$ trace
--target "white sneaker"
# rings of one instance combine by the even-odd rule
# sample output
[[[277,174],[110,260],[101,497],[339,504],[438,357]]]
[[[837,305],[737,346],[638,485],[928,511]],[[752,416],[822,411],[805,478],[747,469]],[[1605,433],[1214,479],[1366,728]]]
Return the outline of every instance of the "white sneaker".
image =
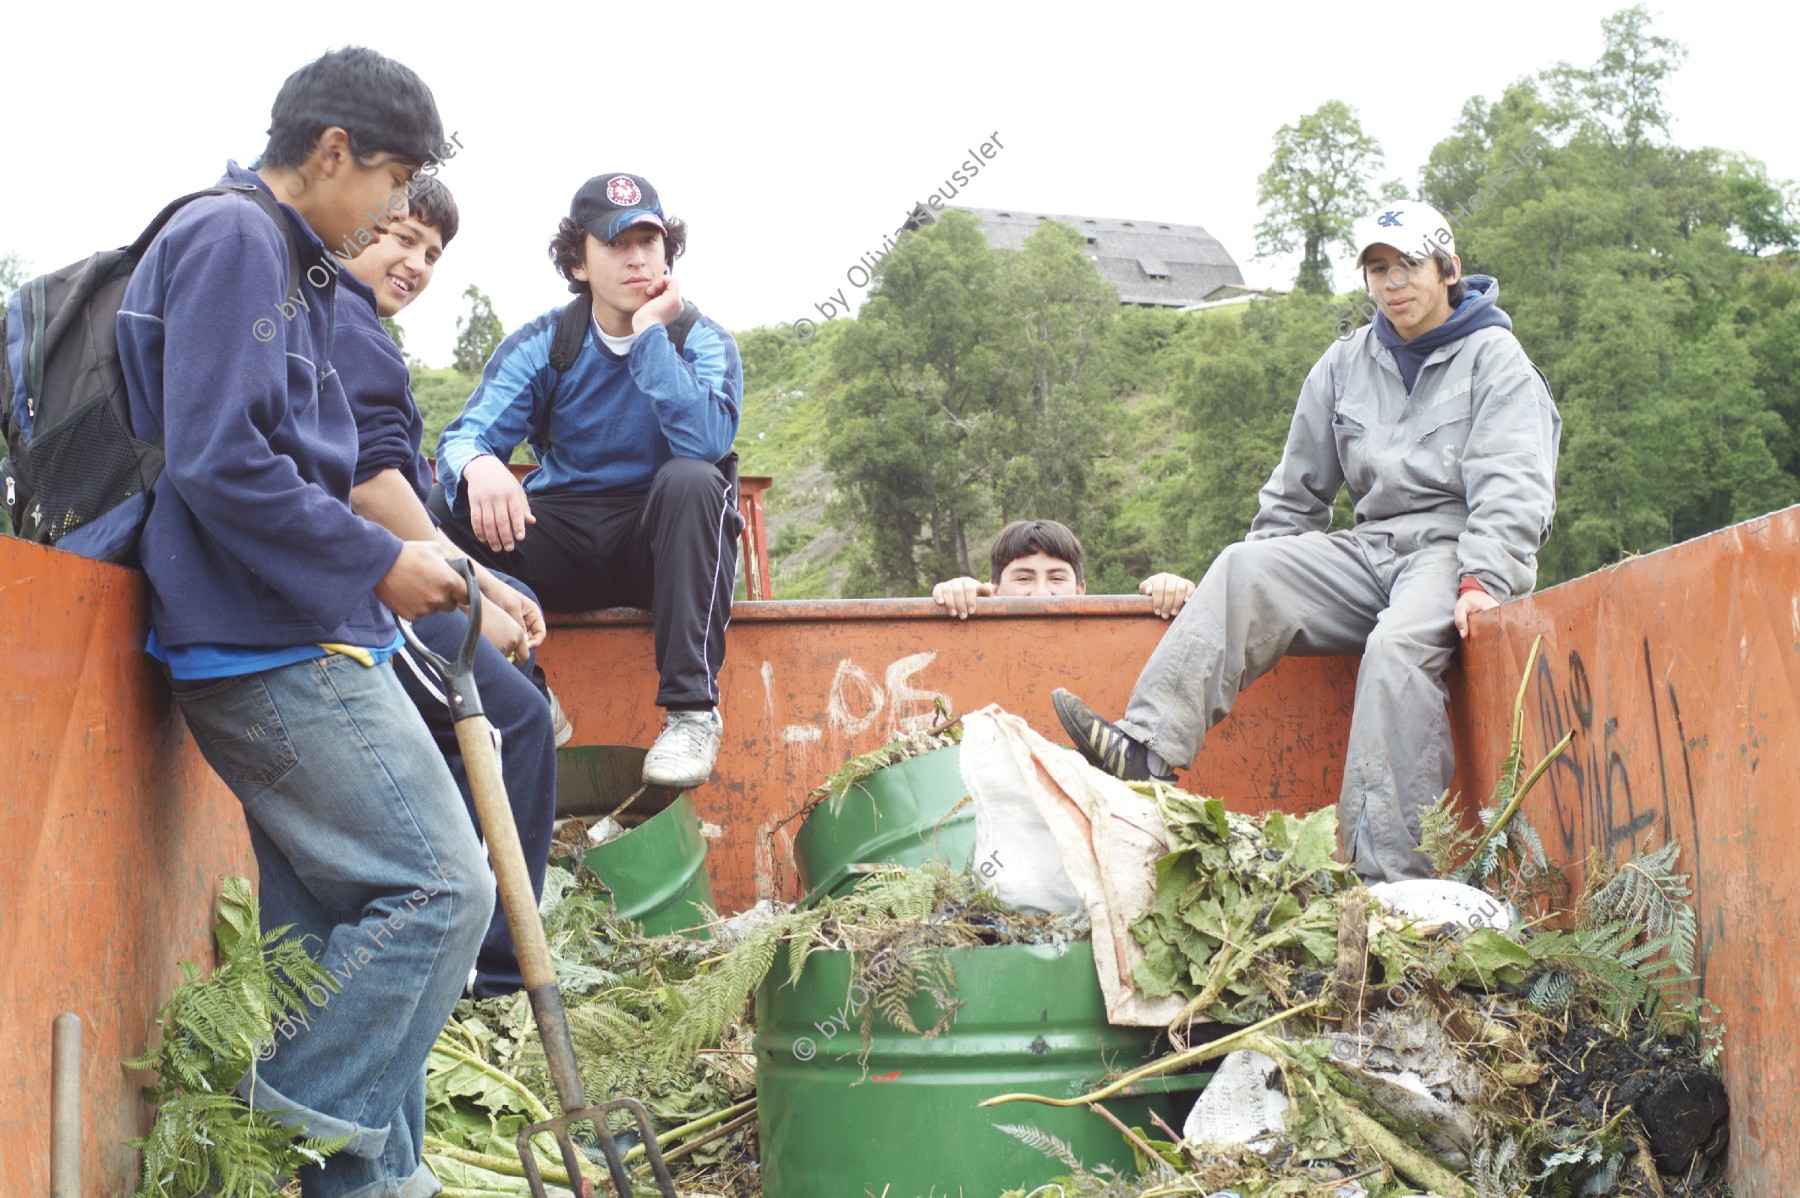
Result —
[[[642,779],[645,784],[678,790],[688,789],[704,784],[710,777],[720,744],[722,731],[722,717],[715,711],[672,711],[667,713],[664,728],[645,758]]]
[[[554,739],[554,746],[560,749],[569,743],[573,735],[572,725],[554,692],[546,690],[552,715]]]

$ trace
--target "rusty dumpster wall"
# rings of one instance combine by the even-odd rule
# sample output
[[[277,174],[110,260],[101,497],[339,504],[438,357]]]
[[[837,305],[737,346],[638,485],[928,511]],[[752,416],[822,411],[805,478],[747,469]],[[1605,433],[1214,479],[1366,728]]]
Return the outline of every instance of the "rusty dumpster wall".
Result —
[[[0,589],[8,618],[0,622],[0,757],[8,777],[0,792],[0,1174],[5,1194],[47,1194],[52,1021],[59,1012],[74,1011],[83,1020],[84,1195],[127,1195],[137,1185],[136,1155],[121,1142],[148,1129],[149,1109],[138,1096],[144,1076],[121,1069],[121,1060],[140,1051],[155,1013],[180,979],[179,960],[212,963],[211,914],[222,874],[255,874],[240,808],[196,753],[143,649],[147,601],[141,574],[0,537]]]
[[[1055,741],[1065,740],[1050,704],[1050,690],[1065,685],[1102,713],[1120,714],[1139,669],[1166,627],[1142,597],[984,600],[982,613],[966,621],[950,620],[928,599],[740,603],[734,610],[727,657],[720,679],[725,734],[712,783],[693,792],[710,840],[707,864],[721,910],[737,910],[763,897],[798,898],[789,847],[808,793],[850,756],[879,747],[899,731],[931,724],[935,698],[959,714],[995,701]],[[1337,797],[1354,683],[1354,658],[1293,658],[1245,691],[1234,714],[1209,740],[1190,778],[1248,810],[1307,812]],[[610,612],[556,618],[540,659],[574,724],[576,744],[650,745],[660,727],[650,630],[644,613]]]
[[[1734,1099],[1733,1179],[1744,1198],[1785,1194],[1800,1168],[1791,1080],[1800,1070],[1793,1022],[1800,982],[1788,944],[1800,874],[1788,861],[1800,843],[1793,737],[1800,721],[1800,508],[1721,532],[1521,601],[1481,620],[1452,682],[1463,793],[1485,795],[1498,768],[1510,706],[1533,634],[1545,632],[1548,647],[1528,693],[1527,750],[1539,752],[1570,726],[1581,734],[1528,806],[1558,863],[1579,862],[1590,845],[1622,858],[1632,843],[1675,835],[1695,873],[1705,994],[1721,1005],[1729,1031],[1725,1074]],[[183,959],[210,963],[210,916],[220,874],[254,872],[238,807],[196,754],[141,649],[146,601],[138,574],[0,539],[0,582],[11,618],[0,624],[0,676],[7,699],[0,741],[12,784],[0,790],[0,946],[0,1176],[18,1193],[46,1192],[50,1026],[62,1009],[84,1016],[85,1193],[127,1195],[135,1182],[133,1157],[119,1142],[147,1127],[147,1113],[119,1060],[137,1050]],[[929,714],[934,694],[960,712],[995,700],[1054,736],[1049,690],[1067,684],[1104,712],[1117,712],[1162,627],[1141,598],[995,601],[968,623],[945,620],[927,600],[740,604],[723,675],[727,734],[714,781],[695,793],[713,837],[709,862],[722,908],[737,909],[762,894],[793,894],[786,833],[775,830],[834,765]],[[1355,669],[1350,659],[1293,659],[1246,692],[1235,716],[1213,736],[1190,782],[1250,809],[1310,810],[1336,796]],[[650,632],[642,618],[606,613],[557,619],[543,658],[585,744],[647,745],[657,731]]]
[[[1579,866],[1591,849],[1614,861],[1672,838],[1681,843],[1681,867],[1694,875],[1701,994],[1720,1005],[1728,1031],[1723,1061],[1734,1116],[1729,1175],[1738,1194],[1752,1198],[1789,1194],[1800,1177],[1800,1107],[1794,1096],[1800,1061],[1800,963],[1792,936],[1800,927],[1800,519],[1796,507],[1622,564],[1510,605],[1478,624],[1453,691],[1462,792],[1486,798],[1505,752],[1505,724],[1535,635],[1546,639],[1526,696],[1525,752],[1534,763],[1572,727],[1577,739],[1524,804],[1554,860]],[[1581,886],[1580,868],[1570,868],[1571,885]]]

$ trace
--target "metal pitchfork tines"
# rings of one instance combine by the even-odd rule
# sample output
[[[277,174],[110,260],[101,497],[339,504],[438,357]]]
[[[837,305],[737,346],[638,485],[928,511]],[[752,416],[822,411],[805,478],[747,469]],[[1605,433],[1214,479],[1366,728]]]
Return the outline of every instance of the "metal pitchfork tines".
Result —
[[[632,1198],[634,1188],[607,1120],[611,1112],[624,1109],[633,1116],[655,1181],[663,1198],[678,1198],[647,1109],[633,1097],[612,1098],[592,1106],[588,1104],[519,837],[505,790],[497,754],[474,681],[473,668],[480,632],[481,597],[471,562],[463,557],[450,562],[468,585],[468,629],[455,662],[449,662],[422,644],[408,626],[402,626],[412,653],[442,675],[473,796],[524,979],[563,1115],[528,1126],[519,1133],[517,1146],[534,1198],[548,1198],[531,1140],[546,1131],[555,1137],[577,1198],[590,1198],[592,1190],[582,1171],[583,1155],[570,1136],[572,1126],[590,1123],[619,1198]]]

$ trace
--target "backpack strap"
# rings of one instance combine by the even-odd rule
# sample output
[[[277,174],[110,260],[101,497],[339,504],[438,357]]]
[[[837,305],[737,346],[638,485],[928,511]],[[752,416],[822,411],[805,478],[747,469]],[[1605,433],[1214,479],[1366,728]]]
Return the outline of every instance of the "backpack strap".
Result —
[[[281,232],[288,249],[289,267],[289,285],[286,300],[292,306],[299,297],[301,274],[299,249],[291,225],[279,209],[277,202],[260,187],[250,184],[233,184],[208,188],[177,198],[166,205],[130,246],[121,247],[133,269],[142,258],[155,238],[178,211],[189,203],[205,196],[239,194],[252,199],[270,218]]]
[[[591,300],[585,295],[576,298],[569,303],[559,316],[550,356],[550,365],[559,377],[573,366],[585,341],[591,310]]]
[[[701,315],[700,311],[693,302],[684,300],[682,311],[674,321],[669,324],[667,330],[672,344],[679,356],[684,352],[687,335],[697,323]]]
[[[585,296],[575,299],[560,313],[549,359],[551,367],[559,377],[572,368],[586,339],[591,317],[591,300]],[[684,300],[682,312],[667,327],[669,337],[678,354],[684,352],[686,336],[699,320],[701,312],[693,302]]]
[[[572,368],[585,342],[592,318],[591,297],[585,295],[574,298],[559,315],[548,361],[556,377],[542,411],[532,421],[531,439],[541,442],[545,439],[549,408],[553,405],[562,376]],[[700,309],[691,301],[683,300],[683,311],[666,327],[671,343],[679,356],[684,352],[686,337],[701,317]]]
[[[572,301],[560,314],[550,355],[550,366],[560,376],[572,367],[585,341],[590,321],[591,301],[583,295]],[[670,338],[678,354],[683,353],[687,336],[702,315],[694,302],[684,300],[682,313],[666,327]]]

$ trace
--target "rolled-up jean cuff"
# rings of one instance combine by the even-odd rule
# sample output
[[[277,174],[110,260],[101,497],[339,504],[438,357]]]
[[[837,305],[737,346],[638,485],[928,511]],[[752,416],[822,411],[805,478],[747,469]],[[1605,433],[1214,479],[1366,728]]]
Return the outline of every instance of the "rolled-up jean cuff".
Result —
[[[364,1187],[345,1196],[345,1198],[431,1198],[441,1192],[443,1188],[427,1164],[422,1163],[415,1172],[395,1188],[393,1182],[387,1180]]]
[[[240,1097],[278,1123],[302,1130],[307,1138],[332,1139],[351,1137],[340,1151],[363,1159],[377,1159],[383,1154],[390,1127],[368,1128],[303,1106],[290,1100],[259,1077],[251,1087],[254,1072],[246,1073],[237,1088]]]

